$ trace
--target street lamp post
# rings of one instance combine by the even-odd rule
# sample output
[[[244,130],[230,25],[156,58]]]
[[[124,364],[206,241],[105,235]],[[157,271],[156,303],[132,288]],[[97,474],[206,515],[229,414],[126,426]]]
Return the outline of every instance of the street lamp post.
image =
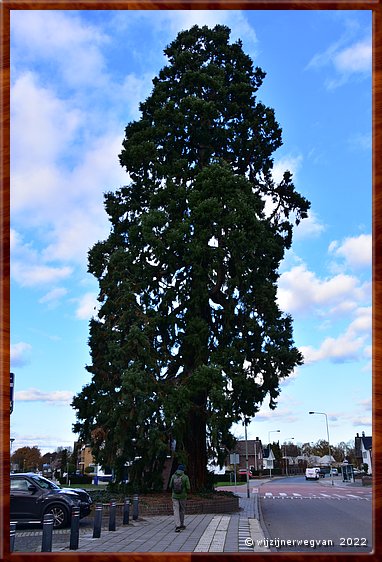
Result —
[[[331,481],[333,487],[334,485],[332,467],[332,459],[330,443],[329,434],[328,418],[326,413],[322,412],[320,412],[310,411],[309,414],[315,414],[324,415],[326,420],[327,437],[328,441],[329,458]]]
[[[280,430],[272,430],[268,432],[268,440],[269,446],[268,444],[269,452],[268,456],[269,466],[269,472],[270,478],[272,477],[272,473],[271,470],[272,470],[271,466],[271,462],[269,457],[270,457],[271,448],[270,443],[270,433],[276,432],[280,432]]]
[[[248,456],[248,447],[247,434],[247,430],[248,418],[244,418],[245,436],[245,443],[246,463],[246,471],[247,491],[247,498],[251,497],[250,496],[249,489],[249,475]]]
[[[286,444],[284,444],[284,452],[285,464],[285,468],[286,476],[288,476],[288,465],[286,455]],[[286,438],[290,440],[294,440],[294,437],[288,437],[290,438]]]
[[[10,438],[10,468],[12,471],[12,451],[13,443],[15,440],[15,438]]]

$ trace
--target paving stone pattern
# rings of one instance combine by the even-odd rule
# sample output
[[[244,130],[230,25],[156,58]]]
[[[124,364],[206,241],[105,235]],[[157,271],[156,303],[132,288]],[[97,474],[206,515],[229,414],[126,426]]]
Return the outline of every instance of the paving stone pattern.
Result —
[[[77,552],[222,552],[253,552],[257,550],[256,539],[264,538],[258,521],[254,519],[255,505],[255,495],[247,498],[245,493],[239,493],[241,512],[229,514],[187,514],[185,519],[186,529],[178,533],[175,532],[173,516],[153,516],[140,519],[132,524],[120,527],[113,531],[102,530],[100,538],[94,539],[91,532],[81,534]],[[254,546],[248,546],[245,541],[249,538],[253,538]],[[69,551],[69,546],[56,549],[62,551]],[[262,552],[267,549],[261,548]]]

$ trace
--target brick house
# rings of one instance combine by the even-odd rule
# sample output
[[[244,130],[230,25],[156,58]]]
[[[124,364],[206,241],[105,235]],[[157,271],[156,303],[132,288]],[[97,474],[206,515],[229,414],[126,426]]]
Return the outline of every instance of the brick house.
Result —
[[[357,463],[357,468],[362,468],[363,463],[368,465],[368,474],[372,474],[372,436],[366,436],[363,431],[361,437],[357,432],[355,439],[355,455]]]
[[[261,440],[257,436],[255,440],[251,439],[248,440],[238,441],[235,448],[233,452],[239,454],[239,461],[238,468],[246,469],[246,442],[248,449],[248,468],[256,471],[263,469],[263,448]]]

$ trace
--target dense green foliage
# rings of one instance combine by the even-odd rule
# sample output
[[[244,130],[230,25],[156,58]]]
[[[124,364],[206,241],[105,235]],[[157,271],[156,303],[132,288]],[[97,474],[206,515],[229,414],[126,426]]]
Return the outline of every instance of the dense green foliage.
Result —
[[[78,420],[74,427],[82,439],[91,444],[97,458],[123,475],[125,462],[135,460],[130,470],[131,478],[159,488],[164,459],[173,454],[187,464],[192,486],[199,490],[207,485],[207,459],[222,460],[234,440],[229,430],[233,423],[254,415],[268,394],[270,408],[275,408],[281,380],[303,361],[292,341],[292,319],[279,310],[276,300],[278,268],[286,250],[291,246],[293,225],[308,215],[309,202],[295,191],[289,171],[278,185],[272,180],[273,152],[282,144],[281,131],[273,111],[258,101],[256,95],[265,75],[243,51],[241,42],[230,44],[228,27],[196,27],[181,33],[165,50],[169,63],[153,81],[153,92],[140,106],[141,118],[126,127],[120,161],[128,174],[129,184],[105,196],[105,207],[111,222],[110,236],[89,251],[89,270],[99,281],[100,312],[90,323],[91,365],[86,368],[93,378],[73,400]]]

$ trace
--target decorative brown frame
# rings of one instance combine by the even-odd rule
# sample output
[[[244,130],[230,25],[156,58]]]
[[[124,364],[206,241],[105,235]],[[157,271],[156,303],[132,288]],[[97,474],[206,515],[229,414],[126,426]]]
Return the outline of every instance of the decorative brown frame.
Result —
[[[382,558],[382,460],[381,456],[382,382],[381,370],[382,356],[382,282],[381,278],[382,238],[382,39],[382,0],[261,0],[190,0],[186,1],[172,0],[84,0],[80,1],[62,0],[0,0],[1,52],[1,90],[0,105],[1,113],[0,148],[1,183],[0,192],[0,362],[1,379],[0,408],[1,413],[0,458],[2,473],[0,480],[0,496],[1,500],[0,523],[3,534],[0,538],[0,558],[16,562],[31,560],[35,562],[61,559],[70,562],[90,562],[97,560],[111,562],[165,562],[169,561],[188,562],[205,559],[209,562],[245,562],[255,559],[259,562],[275,559],[279,562],[308,559],[314,555],[314,562],[323,562],[329,557],[333,562],[363,558],[376,562]],[[10,316],[9,278],[10,150],[9,142],[10,128],[10,10],[45,10],[60,9],[83,10],[91,9],[104,10],[204,9],[293,10],[371,10],[373,14],[373,75],[372,84],[373,106],[373,278],[373,509],[374,551],[370,554],[351,554],[279,553],[271,554],[153,553],[9,553],[9,507],[10,425],[9,410],[10,334],[9,330]]]

